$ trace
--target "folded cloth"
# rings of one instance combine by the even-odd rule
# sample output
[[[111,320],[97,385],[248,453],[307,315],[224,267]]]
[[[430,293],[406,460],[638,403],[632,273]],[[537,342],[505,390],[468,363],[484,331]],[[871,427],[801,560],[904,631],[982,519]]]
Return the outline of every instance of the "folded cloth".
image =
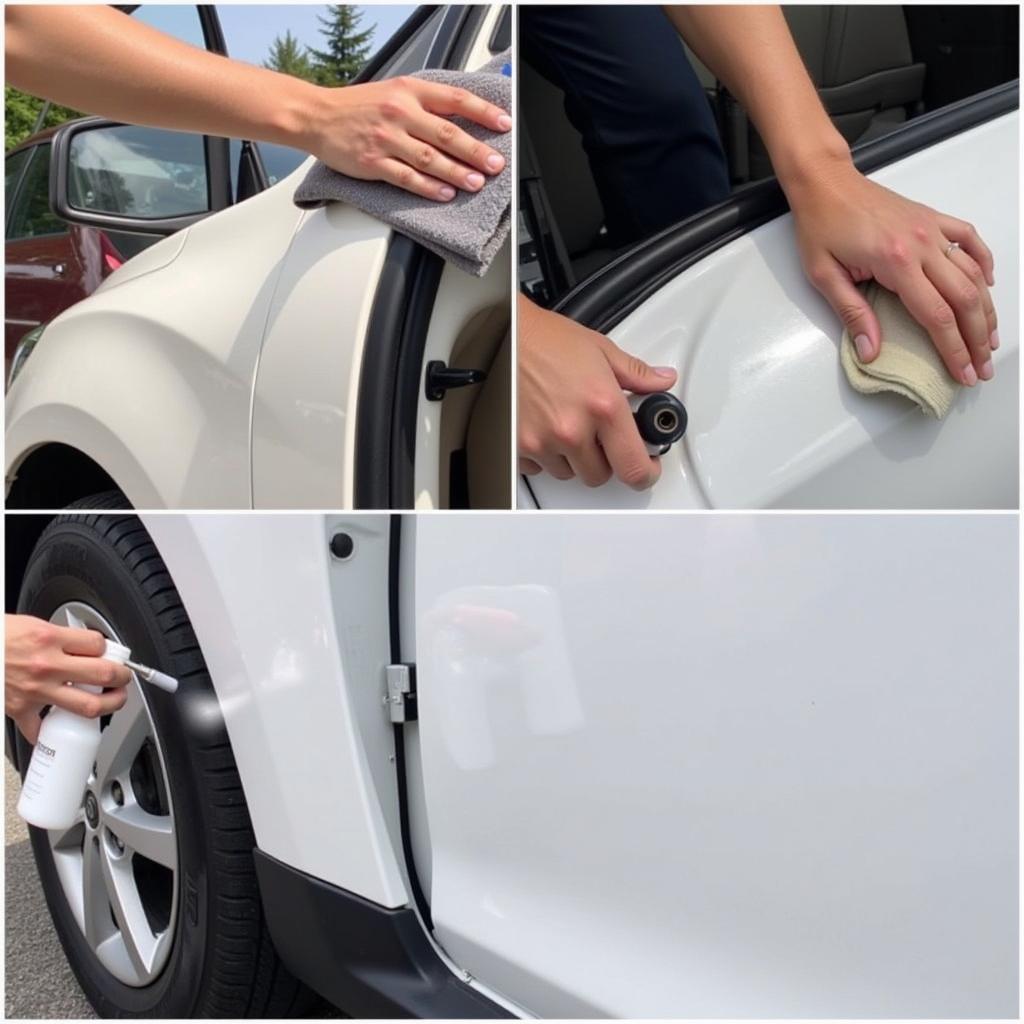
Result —
[[[860,361],[849,329],[843,333],[840,349],[841,364],[851,385],[859,392],[869,395],[889,390],[910,399],[926,413],[940,420],[948,412],[960,387],[950,376],[926,330],[913,319],[898,296],[873,281],[861,289],[876,315],[881,328],[882,340],[880,352],[873,361],[867,363]]]
[[[444,203],[416,196],[388,183],[351,178],[317,162],[297,189],[293,200],[300,208],[313,209],[334,201],[346,202],[381,220],[470,274],[483,276],[509,234],[512,188],[511,132],[497,132],[459,117],[451,117],[452,121],[474,138],[482,140],[505,157],[505,166],[497,176],[486,176],[485,186],[476,194],[457,189],[454,199]],[[417,73],[412,77],[463,88],[506,110],[511,110],[511,78],[501,72],[509,63],[509,50],[475,72],[428,69]]]

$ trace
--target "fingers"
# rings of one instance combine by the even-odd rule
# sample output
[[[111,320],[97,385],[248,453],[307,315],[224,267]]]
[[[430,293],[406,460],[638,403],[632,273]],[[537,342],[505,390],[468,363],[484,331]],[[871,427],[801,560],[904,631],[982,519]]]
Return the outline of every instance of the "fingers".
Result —
[[[443,154],[429,144],[409,135],[403,135],[394,141],[393,154],[398,160],[426,176],[470,192],[478,191],[485,183],[485,176],[473,168],[464,165]]]
[[[473,169],[491,175],[499,173],[505,167],[505,158],[498,152],[483,142],[472,137],[451,121],[426,112],[417,112],[409,129],[411,136],[466,165],[465,174]]]
[[[640,435],[627,402],[623,401],[619,409],[601,425],[598,436],[611,469],[621,481],[636,490],[644,490],[652,486],[660,478],[661,472],[660,460],[650,456]]]
[[[543,471],[539,463],[528,457],[522,456],[518,460],[518,466],[520,474],[529,475],[536,475]]]
[[[974,227],[969,223],[947,215],[936,213],[937,222],[944,236],[951,241],[957,242],[966,253],[972,257],[981,268],[989,287],[994,286],[994,257]]]
[[[612,470],[601,448],[597,443],[596,438],[572,451],[568,452],[566,457],[570,467],[578,478],[588,487],[597,487],[603,485],[611,478]]]
[[[510,130],[512,122],[509,114],[497,106],[486,101],[467,90],[418,79],[407,79],[410,85],[424,107],[432,113],[444,116],[458,116],[503,133]]]
[[[122,687],[101,693],[92,693],[73,686],[51,683],[39,688],[39,698],[42,702],[66,709],[71,712],[87,718],[95,718],[113,713],[123,707],[127,699],[127,693]]]
[[[871,362],[878,354],[881,342],[881,330],[876,315],[862,293],[858,290],[846,269],[832,257],[827,257],[820,264],[808,270],[808,275],[813,283],[843,322],[853,340],[859,359],[863,362]]]
[[[55,660],[53,675],[70,682],[107,688],[122,688],[127,685],[131,678],[130,671],[124,666],[106,659],[95,657],[82,657],[66,655]]]
[[[440,202],[446,202],[454,198],[455,188],[446,183],[422,173],[400,160],[388,157],[377,162],[377,169],[380,179],[411,193]]]
[[[992,306],[983,278],[975,284],[952,259],[940,251],[923,265],[925,274],[955,313],[957,326],[961,337],[968,347],[974,369],[980,379],[990,380],[994,374],[989,343],[990,330],[985,309]]]
[[[101,657],[105,651],[105,637],[97,631],[78,628],[64,627],[54,625],[55,636],[58,646],[67,654],[91,657]]]
[[[556,453],[546,453],[537,456],[536,461],[542,470],[559,480],[565,481],[573,478],[575,474],[565,457]]]
[[[998,319],[992,298],[984,279],[984,271],[976,261],[968,254],[962,250],[954,250],[948,258],[955,265],[978,287],[981,297],[983,310],[986,320],[986,326],[989,333],[989,346],[992,351],[999,348],[998,329]]]
[[[897,292],[910,313],[928,332],[951,376],[957,381],[967,386],[972,386],[977,383],[977,374],[969,352],[958,329],[956,315],[952,307],[942,296],[920,268],[906,274],[899,284]]]
[[[620,387],[631,392],[642,394],[667,390],[675,383],[678,374],[674,368],[665,366],[653,367],[634,355],[628,354],[603,335],[595,335],[599,346],[609,363]]]

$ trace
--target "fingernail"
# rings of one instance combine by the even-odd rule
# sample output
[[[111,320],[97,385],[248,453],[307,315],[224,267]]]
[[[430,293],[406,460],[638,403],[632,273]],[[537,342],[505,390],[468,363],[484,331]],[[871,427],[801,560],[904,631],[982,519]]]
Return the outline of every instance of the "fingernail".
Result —
[[[854,342],[858,356],[863,361],[869,361],[872,355],[872,349],[870,340],[868,336],[864,334],[860,334],[854,337]]]
[[[486,162],[487,167],[493,171],[499,171],[503,168],[505,161],[501,154],[493,153],[487,157]]]
[[[962,378],[963,382],[966,386],[973,387],[977,382],[978,378],[974,366],[969,364],[962,372]]]
[[[451,200],[455,195],[455,188],[446,185],[441,187],[439,191],[441,198],[447,200]]]
[[[673,367],[665,366],[656,366],[652,368],[654,373],[658,376],[665,378],[674,378],[676,375],[676,371]]]
[[[979,375],[983,381],[992,379],[994,372],[993,364],[991,358],[982,365]]]
[[[990,336],[990,348],[993,350],[998,350],[1000,342],[999,337],[998,330],[993,330]]]
[[[503,114],[498,117],[497,122],[498,128],[502,130],[509,130],[512,125],[512,120],[510,116],[506,114]]]
[[[484,183],[484,175],[474,172],[467,175],[466,182],[469,187],[473,189],[478,189],[482,187]]]

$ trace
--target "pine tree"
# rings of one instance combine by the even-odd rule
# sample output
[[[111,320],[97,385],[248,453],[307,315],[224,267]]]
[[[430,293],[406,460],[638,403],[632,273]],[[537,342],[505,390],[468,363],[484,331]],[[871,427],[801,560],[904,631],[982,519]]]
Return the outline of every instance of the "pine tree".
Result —
[[[286,30],[285,37],[276,36],[271,46],[269,56],[263,67],[309,81],[315,80],[315,72],[307,52],[290,30]]]
[[[356,76],[369,55],[374,26],[364,30],[359,30],[362,13],[355,5],[328,5],[328,17],[317,17],[322,27],[319,32],[326,38],[326,50],[309,49],[309,55],[313,60],[316,79],[320,84],[333,86],[347,84]]]

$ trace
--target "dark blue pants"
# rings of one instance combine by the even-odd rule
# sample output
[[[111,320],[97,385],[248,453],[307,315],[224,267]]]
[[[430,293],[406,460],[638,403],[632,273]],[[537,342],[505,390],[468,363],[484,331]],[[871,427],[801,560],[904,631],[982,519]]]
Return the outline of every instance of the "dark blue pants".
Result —
[[[707,98],[684,53],[677,33],[659,6],[520,6],[519,11],[520,54],[536,71],[565,93],[566,114],[581,136],[604,208],[610,243],[617,247],[648,236],[726,197],[730,191],[725,157]]]

